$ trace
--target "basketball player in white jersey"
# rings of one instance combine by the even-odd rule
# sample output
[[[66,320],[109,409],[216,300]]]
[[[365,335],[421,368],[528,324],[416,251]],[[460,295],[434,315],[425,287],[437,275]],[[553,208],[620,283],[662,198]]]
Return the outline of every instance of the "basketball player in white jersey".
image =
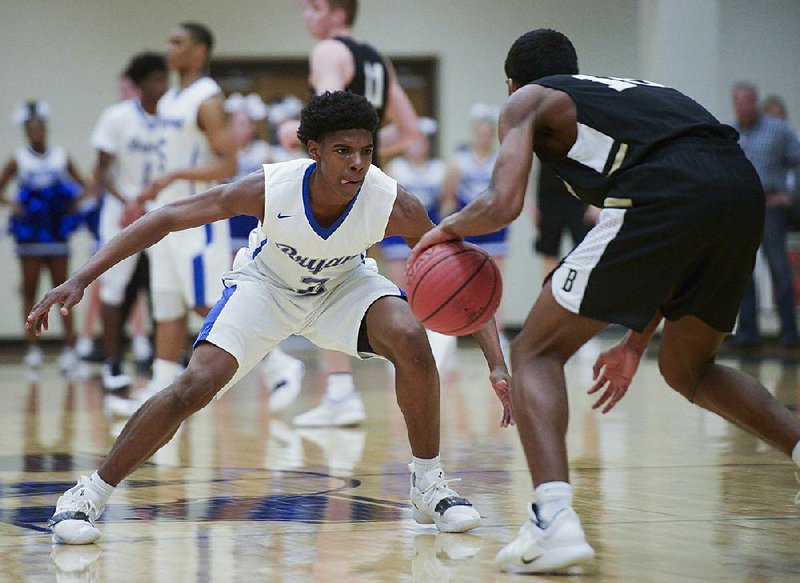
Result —
[[[127,219],[134,218],[143,212],[145,202],[151,209],[194,196],[212,184],[236,175],[235,147],[228,131],[221,87],[206,74],[214,42],[211,33],[203,24],[181,23],[169,36],[166,58],[168,67],[178,73],[178,86],[171,89],[159,100],[157,111],[163,137],[164,171],[127,209]],[[190,310],[205,316],[221,290],[220,275],[231,266],[228,222],[218,222],[170,235],[150,250],[151,287],[154,318],[156,322],[153,376],[148,392],[152,393],[168,385],[182,370],[180,362],[187,334],[187,317]]]
[[[101,210],[99,230],[101,244],[105,244],[122,229],[122,217],[125,206],[145,190],[156,175],[164,173],[164,139],[160,132],[156,115],[157,103],[167,89],[167,70],[164,56],[148,52],[139,54],[131,59],[125,74],[138,89],[138,95],[108,107],[97,122],[91,138],[91,144],[98,153],[97,160],[98,185],[106,194]],[[103,383],[107,390],[119,390],[131,384],[131,378],[122,372],[121,343],[123,328],[122,306],[127,286],[133,276],[139,257],[137,253],[115,265],[99,278],[101,285],[100,294],[104,334],[103,346],[106,361],[103,371]]]
[[[418,121],[411,102],[399,83],[391,63],[368,44],[355,40],[352,30],[357,14],[358,0],[302,0],[303,16],[309,33],[320,42],[313,49],[309,59],[309,82],[312,93],[318,95],[326,91],[348,90],[366,97],[377,111],[380,123],[384,117],[392,123],[378,132],[374,161],[379,162],[378,144],[382,155],[400,153],[407,144],[422,137],[418,127]],[[326,367],[329,373],[325,397],[319,406],[295,418],[294,424],[299,426],[354,425],[366,419],[363,402],[354,385],[350,359],[344,354],[325,352]]]
[[[398,287],[364,264],[365,249],[386,236],[401,235],[411,245],[433,226],[420,202],[371,163],[377,115],[365,97],[342,91],[315,97],[302,112],[299,135],[311,158],[268,165],[231,185],[220,185],[196,196],[172,203],[144,216],[99,251],[65,283],[44,296],[28,316],[26,327],[39,333],[46,328],[49,308],[58,303],[65,314],[81,299],[85,287],[109,267],[172,233],[245,213],[257,217],[262,225],[253,231],[250,247],[239,252],[232,271],[224,275],[225,290],[203,325],[187,369],[166,389],[154,395],[132,416],[99,469],[59,498],[51,524],[55,541],[79,545],[95,541],[101,534],[94,524],[116,485],[172,438],[182,421],[230,388],[282,340],[295,333],[324,348],[342,351],[357,358],[380,355],[394,363],[397,399],[405,419],[412,453],[410,497],[416,522],[437,525],[440,531],[463,532],[479,526],[480,516],[470,503],[448,487],[439,458],[439,379],[424,329],[414,318]],[[492,320],[475,335],[488,361],[492,386],[503,404],[502,426],[512,423],[508,374]]]

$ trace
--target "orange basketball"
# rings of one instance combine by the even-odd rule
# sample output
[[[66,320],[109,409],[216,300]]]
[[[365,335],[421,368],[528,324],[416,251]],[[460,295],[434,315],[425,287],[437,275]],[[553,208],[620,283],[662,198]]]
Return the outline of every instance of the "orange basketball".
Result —
[[[427,328],[447,335],[460,336],[474,333],[491,318],[499,305],[502,295],[502,281],[498,267],[488,254],[478,246],[462,241],[451,241],[430,247],[420,254],[408,271],[407,278],[409,305],[416,318]]]

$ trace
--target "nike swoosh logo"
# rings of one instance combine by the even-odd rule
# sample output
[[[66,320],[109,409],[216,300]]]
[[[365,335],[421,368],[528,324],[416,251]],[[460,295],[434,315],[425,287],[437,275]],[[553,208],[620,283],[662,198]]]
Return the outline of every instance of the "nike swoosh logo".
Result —
[[[280,219],[290,218],[293,215],[285,215],[279,212],[277,215],[277,218]]]
[[[524,555],[520,557],[523,564],[529,564],[539,558],[544,554],[542,553],[541,553],[529,559],[526,559]]]

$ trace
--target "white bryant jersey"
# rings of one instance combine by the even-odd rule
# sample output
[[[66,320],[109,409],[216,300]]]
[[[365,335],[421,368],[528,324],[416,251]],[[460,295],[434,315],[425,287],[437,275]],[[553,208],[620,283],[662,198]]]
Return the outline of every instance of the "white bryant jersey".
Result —
[[[68,162],[68,157],[65,150],[58,146],[50,147],[42,154],[37,153],[28,146],[17,148],[15,155],[15,159],[17,166],[18,187],[34,190],[46,188],[69,178],[67,170]]]
[[[208,165],[215,156],[211,149],[206,135],[199,127],[197,117],[199,108],[204,101],[222,92],[220,86],[209,77],[201,77],[183,89],[173,87],[159,100],[157,111],[159,122],[165,141],[164,149],[166,162],[166,172],[184,168],[192,168]],[[212,184],[208,182],[177,180],[161,191],[155,201],[157,207],[186,198],[209,188]]]
[[[279,284],[301,295],[316,295],[333,287],[363,262],[366,249],[384,238],[386,228],[397,194],[397,182],[373,165],[369,168],[364,182],[351,204],[333,224],[327,227],[320,227],[311,213],[308,191],[308,178],[316,164],[312,159],[301,159],[281,163],[264,165],[265,181],[265,207],[264,222],[251,233],[249,255],[258,263],[259,269]]]
[[[130,99],[107,107],[97,122],[91,137],[91,144],[93,148],[111,155],[113,159],[110,169],[110,174],[119,194],[127,200],[132,200],[142,192],[154,179],[165,172],[164,138],[159,129],[157,117],[144,111],[137,99]],[[116,197],[106,196],[101,210],[100,227],[101,241],[106,241],[120,230],[119,221],[123,211],[123,204]]]

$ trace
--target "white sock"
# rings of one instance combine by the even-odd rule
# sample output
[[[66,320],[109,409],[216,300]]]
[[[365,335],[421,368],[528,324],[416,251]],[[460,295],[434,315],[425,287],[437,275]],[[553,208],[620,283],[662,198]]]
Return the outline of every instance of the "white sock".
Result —
[[[795,446],[793,449],[792,454],[792,458],[795,463],[799,468],[800,466],[800,440]]]
[[[89,481],[93,489],[99,496],[104,504],[110,497],[116,488],[108,484],[100,477],[96,470],[91,476]]]
[[[333,401],[339,401],[356,391],[351,373],[332,373],[328,375],[326,391],[326,398]]]
[[[422,482],[429,471],[436,469],[441,469],[441,463],[440,456],[438,455],[433,458],[427,459],[412,456],[412,470],[418,480],[415,485],[420,489],[424,486]]]
[[[555,481],[542,484],[535,488],[534,492],[534,496],[538,512],[538,516],[543,523],[548,524],[558,512],[565,508],[570,508],[572,504],[572,487],[569,483],[560,481]]]

